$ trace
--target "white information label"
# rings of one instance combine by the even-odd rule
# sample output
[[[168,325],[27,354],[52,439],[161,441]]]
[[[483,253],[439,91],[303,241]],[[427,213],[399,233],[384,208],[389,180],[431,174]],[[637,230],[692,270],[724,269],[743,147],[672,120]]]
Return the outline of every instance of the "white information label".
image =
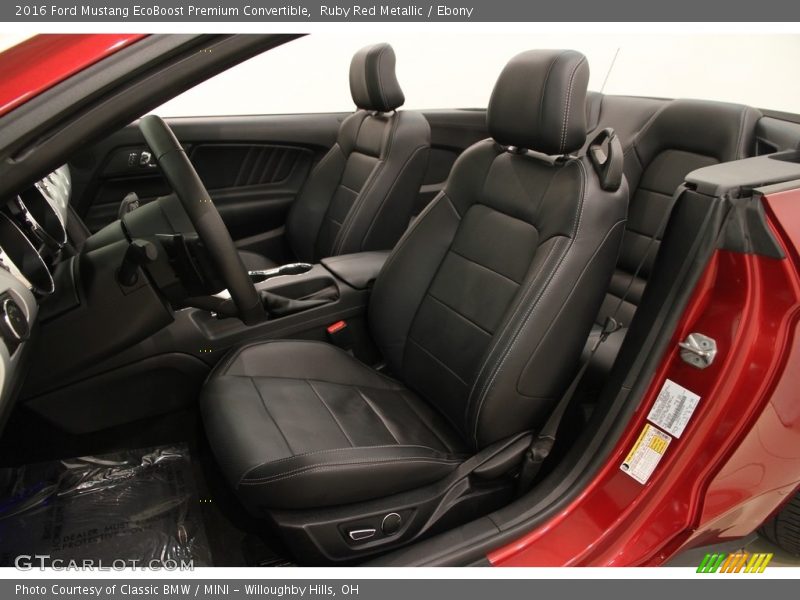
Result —
[[[668,435],[650,424],[646,424],[637,441],[619,468],[638,482],[643,484],[647,482],[662,458],[672,438]]]
[[[701,397],[667,378],[647,418],[651,422],[657,425],[676,438],[680,438]]]

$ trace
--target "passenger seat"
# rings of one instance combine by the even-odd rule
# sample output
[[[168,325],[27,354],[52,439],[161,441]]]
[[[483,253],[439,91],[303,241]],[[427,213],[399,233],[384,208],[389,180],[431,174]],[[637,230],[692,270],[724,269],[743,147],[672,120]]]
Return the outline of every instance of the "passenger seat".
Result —
[[[732,161],[752,155],[755,148],[755,126],[762,113],[744,105],[705,101],[680,99],[671,101],[658,111],[634,138],[626,150],[624,169],[631,190],[628,216],[621,253],[608,290],[584,351],[586,357],[598,338],[606,318],[614,314],[629,285],[630,289],[615,318],[623,326],[601,345],[592,360],[587,377],[592,384],[597,384],[610,370],[641,299],[659,247],[662,232],[657,231],[672,207],[672,196],[687,174],[695,169],[722,162]],[[646,259],[637,275],[635,271],[646,254]],[[650,240],[654,235],[656,240],[650,246]]]

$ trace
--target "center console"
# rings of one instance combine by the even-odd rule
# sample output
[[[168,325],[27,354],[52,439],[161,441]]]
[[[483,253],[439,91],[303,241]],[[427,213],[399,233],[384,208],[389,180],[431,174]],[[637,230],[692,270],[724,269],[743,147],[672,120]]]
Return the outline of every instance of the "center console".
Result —
[[[288,338],[332,341],[327,327],[344,322],[348,328],[353,352],[369,365],[378,361],[378,355],[368,335],[365,316],[371,287],[388,256],[388,252],[366,252],[324,259],[318,264],[299,263],[250,273],[256,288],[264,299],[270,318],[250,327],[235,318],[222,318],[211,310],[190,308],[175,311],[173,322],[148,338],[102,361],[78,365],[68,359],[34,367],[43,375],[29,379],[22,395],[29,407],[70,433],[83,433],[180,409],[195,402],[199,388],[211,367],[232,347],[251,341]]]

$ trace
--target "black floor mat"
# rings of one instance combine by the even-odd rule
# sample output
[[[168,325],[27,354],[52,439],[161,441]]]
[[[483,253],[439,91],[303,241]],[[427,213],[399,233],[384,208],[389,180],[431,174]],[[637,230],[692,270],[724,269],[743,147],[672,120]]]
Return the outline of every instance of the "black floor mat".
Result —
[[[292,564],[286,557],[287,553],[277,534],[266,520],[253,517],[249,514],[236,497],[220,470],[205,439],[200,437],[199,442],[193,450],[194,478],[197,484],[200,500],[200,506],[215,566],[288,566]]]
[[[0,566],[10,566],[18,555],[49,555],[50,559],[77,560],[91,559],[110,566],[115,561],[136,561],[139,566],[155,561],[164,564],[168,561],[191,562],[196,566],[208,566],[212,564],[188,449],[184,444],[133,451],[125,451],[107,455],[54,461],[15,468],[0,496]]]

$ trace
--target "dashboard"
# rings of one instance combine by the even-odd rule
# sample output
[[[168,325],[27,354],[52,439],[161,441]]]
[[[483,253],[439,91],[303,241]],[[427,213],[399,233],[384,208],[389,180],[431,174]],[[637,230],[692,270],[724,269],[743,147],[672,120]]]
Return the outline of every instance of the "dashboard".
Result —
[[[66,223],[71,192],[70,169],[65,165],[0,205],[0,428],[11,407],[14,384],[18,377],[30,331],[37,319],[40,302],[55,291],[53,268],[59,262],[68,243]]]

